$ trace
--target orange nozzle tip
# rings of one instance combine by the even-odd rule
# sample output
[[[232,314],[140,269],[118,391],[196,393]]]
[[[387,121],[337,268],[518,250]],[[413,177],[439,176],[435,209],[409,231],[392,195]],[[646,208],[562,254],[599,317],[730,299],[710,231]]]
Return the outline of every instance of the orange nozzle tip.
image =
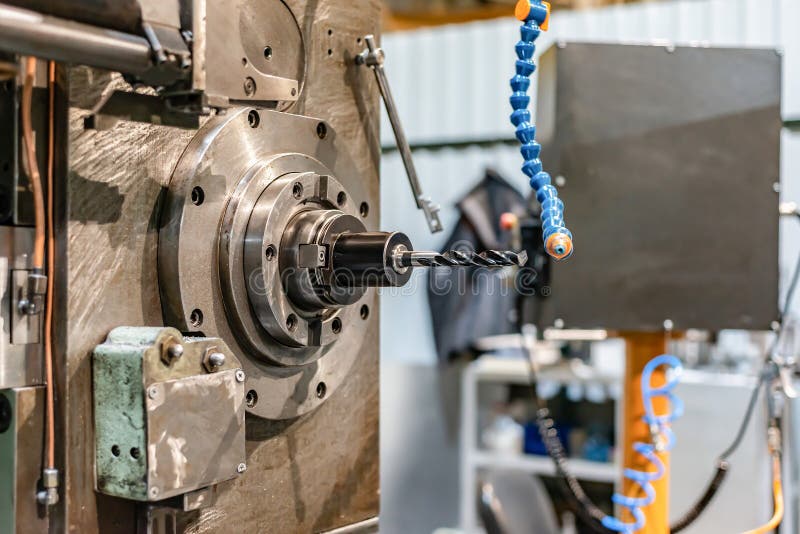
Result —
[[[573,243],[571,238],[567,234],[556,233],[549,237],[546,243],[546,249],[548,254],[556,260],[561,260],[570,256],[573,251]]]
[[[518,20],[525,22],[530,14],[531,8],[530,0],[519,0],[516,5],[515,10],[515,15]]]
[[[547,13],[546,17],[542,24],[540,26],[541,30],[546,31],[548,31],[549,27],[550,18],[551,10],[551,5],[548,1],[544,1],[542,2],[545,7],[546,7]]]
[[[515,214],[511,213],[503,213],[500,218],[500,227],[504,230],[508,231],[516,228],[519,224],[519,219]]]

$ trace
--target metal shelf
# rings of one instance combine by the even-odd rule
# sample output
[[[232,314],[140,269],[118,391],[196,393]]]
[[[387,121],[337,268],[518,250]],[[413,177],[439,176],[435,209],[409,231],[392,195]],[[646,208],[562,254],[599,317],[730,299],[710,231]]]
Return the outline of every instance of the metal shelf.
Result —
[[[552,460],[548,457],[531,455],[514,455],[495,453],[487,451],[474,451],[472,455],[472,464],[479,468],[493,468],[512,469],[527,472],[533,474],[551,476],[556,475]],[[568,464],[572,473],[580,480],[609,483],[614,484],[620,476],[618,466],[612,463],[596,462],[580,459],[569,459]]]
[[[472,372],[475,379],[482,382],[497,382],[513,384],[526,384],[530,381],[528,362],[521,358],[482,357],[472,364]],[[538,379],[562,383],[581,382],[592,382],[607,385],[618,385],[622,377],[618,375],[598,373],[588,366],[578,361],[553,366],[543,367],[540,371]]]
[[[474,498],[480,472],[489,469],[513,469],[536,475],[552,476],[556,472],[550,457],[530,455],[496,453],[480,448],[479,441],[478,414],[480,410],[479,385],[489,383],[511,385],[525,385],[529,383],[529,369],[527,360],[520,358],[483,356],[469,365],[462,374],[461,407],[461,469],[460,527],[465,534],[481,533],[474,503]],[[622,376],[601,373],[578,361],[542,367],[539,373],[539,380],[569,384],[577,382],[601,384],[607,387],[619,386]],[[614,462],[597,462],[581,459],[569,459],[568,463],[571,471],[579,480],[612,484],[616,485],[622,476],[619,467],[620,458],[617,452]],[[619,403],[614,417],[619,419]]]

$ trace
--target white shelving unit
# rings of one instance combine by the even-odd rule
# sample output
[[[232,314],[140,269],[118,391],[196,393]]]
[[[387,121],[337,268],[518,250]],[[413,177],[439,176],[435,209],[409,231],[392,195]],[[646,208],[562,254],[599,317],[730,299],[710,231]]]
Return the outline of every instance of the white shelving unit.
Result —
[[[490,383],[510,385],[527,385],[529,381],[529,365],[524,359],[498,358],[485,356],[470,364],[465,370],[462,377],[461,422],[460,444],[461,450],[460,526],[464,534],[481,533],[475,505],[478,474],[483,469],[515,469],[537,475],[551,476],[556,473],[550,457],[520,454],[513,455],[488,451],[480,447],[478,421],[480,408],[479,387],[481,383]],[[542,369],[538,380],[567,384],[576,383],[597,383],[612,387],[620,387],[621,376],[598,374],[585,365],[564,365]],[[579,480],[615,484],[622,475],[617,463],[596,462],[580,459],[569,459],[569,467]]]
[[[500,454],[478,450],[473,455],[473,466],[480,468],[494,468],[513,469],[528,472],[532,474],[551,476],[556,474],[552,461],[549,457],[532,455],[512,455]],[[618,470],[615,464],[598,462],[579,459],[570,459],[569,464],[572,472],[578,479],[598,482],[615,483],[618,475]]]

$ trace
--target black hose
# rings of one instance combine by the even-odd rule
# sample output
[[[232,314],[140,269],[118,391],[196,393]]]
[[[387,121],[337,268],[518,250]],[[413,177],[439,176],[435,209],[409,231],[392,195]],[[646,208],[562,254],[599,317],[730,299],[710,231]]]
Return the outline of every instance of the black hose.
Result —
[[[548,453],[553,461],[557,474],[563,483],[562,492],[568,503],[571,510],[598,534],[616,534],[611,530],[602,525],[601,521],[607,514],[595,505],[587,495],[578,481],[569,470],[567,463],[567,457],[560,440],[552,418],[544,400],[539,397],[534,372],[531,365],[531,384],[534,400],[538,408],[536,412],[536,419],[538,431]]]
[[[561,490],[571,510],[597,534],[617,534],[613,530],[606,528],[601,522],[607,514],[592,502],[568,467],[568,460],[546,403],[538,394],[536,372],[532,361],[528,357],[529,369],[529,380],[533,399],[537,407],[536,418],[538,431],[548,453],[554,464],[557,474],[563,483]],[[717,493],[729,470],[729,465],[725,458],[738,447],[753,411],[756,397],[764,380],[760,380],[755,393],[751,400],[743,423],[733,443],[718,461],[715,474],[702,496],[698,500],[676,523],[670,526],[670,533],[677,533],[689,526],[705,511]]]
[[[682,531],[693,523],[706,510],[718,491],[728,473],[729,465],[727,461],[719,460],[715,474],[701,498],[678,520],[670,526],[670,533],[675,534]]]

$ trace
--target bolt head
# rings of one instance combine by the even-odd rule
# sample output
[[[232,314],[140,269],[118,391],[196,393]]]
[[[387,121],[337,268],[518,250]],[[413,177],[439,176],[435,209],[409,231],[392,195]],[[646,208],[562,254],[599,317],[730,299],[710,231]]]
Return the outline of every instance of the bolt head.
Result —
[[[240,473],[240,474],[245,472],[247,468],[247,467],[245,463],[240,463],[237,467],[237,472]]]
[[[160,492],[159,488],[157,487],[151,487],[149,491],[149,494],[151,498],[154,498],[158,496]]]
[[[225,364],[226,358],[224,354],[219,352],[213,352],[209,357],[209,364],[213,367],[221,367]]]
[[[156,399],[158,395],[158,388],[154,386],[148,389],[148,397],[151,399]]]
[[[184,347],[180,344],[174,344],[169,347],[168,352],[171,357],[177,359],[183,356],[184,352]]]
[[[245,381],[246,376],[243,370],[240,369],[236,371],[235,376],[237,382],[242,383]]]
[[[674,324],[672,320],[668,319],[664,320],[663,325],[664,330],[668,331],[672,331],[674,328]]]

